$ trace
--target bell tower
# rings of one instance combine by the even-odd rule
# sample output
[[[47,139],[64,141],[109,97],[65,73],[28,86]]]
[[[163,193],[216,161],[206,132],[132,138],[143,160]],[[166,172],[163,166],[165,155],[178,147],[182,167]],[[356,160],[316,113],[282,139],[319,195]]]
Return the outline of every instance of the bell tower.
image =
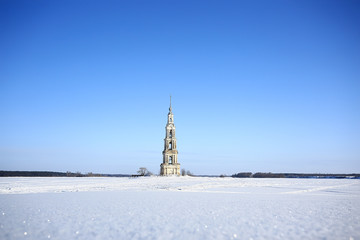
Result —
[[[160,175],[164,176],[171,175],[180,175],[180,165],[178,162],[177,154],[178,155],[177,147],[176,143],[174,119],[172,111],[171,102],[171,95],[170,97],[170,104],[167,122],[165,129],[166,129],[166,135],[164,141],[163,161],[163,163],[159,166],[161,167],[160,171]]]

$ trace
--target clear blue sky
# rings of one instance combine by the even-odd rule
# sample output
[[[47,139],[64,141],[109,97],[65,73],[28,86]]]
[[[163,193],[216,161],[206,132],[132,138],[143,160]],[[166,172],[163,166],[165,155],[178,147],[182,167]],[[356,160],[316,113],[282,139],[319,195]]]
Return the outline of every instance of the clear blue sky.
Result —
[[[170,94],[172,95],[180,166],[197,174],[231,174],[244,171],[345,173],[360,172],[360,2],[355,0],[323,1],[184,1],[180,0],[160,1],[1,1],[0,2],[0,170],[38,170],[113,173],[134,173],[143,166],[158,174],[161,161]]]

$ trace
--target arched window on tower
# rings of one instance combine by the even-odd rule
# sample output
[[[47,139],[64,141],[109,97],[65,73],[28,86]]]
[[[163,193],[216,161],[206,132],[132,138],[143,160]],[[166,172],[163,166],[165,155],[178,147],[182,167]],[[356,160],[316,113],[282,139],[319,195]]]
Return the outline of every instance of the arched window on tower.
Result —
[[[172,130],[170,130],[169,135],[170,138],[172,138]]]
[[[172,149],[172,142],[169,142],[169,149]]]
[[[173,162],[173,157],[171,156],[169,156],[169,164],[172,164]]]

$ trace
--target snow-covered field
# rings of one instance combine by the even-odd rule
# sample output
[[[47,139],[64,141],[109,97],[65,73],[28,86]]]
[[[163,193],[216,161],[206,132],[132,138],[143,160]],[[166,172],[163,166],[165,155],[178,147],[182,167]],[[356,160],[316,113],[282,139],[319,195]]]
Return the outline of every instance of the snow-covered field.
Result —
[[[139,178],[0,178],[0,239],[178,239],[354,239],[360,239],[360,180],[351,179],[259,179],[208,178],[188,177],[141,177]]]

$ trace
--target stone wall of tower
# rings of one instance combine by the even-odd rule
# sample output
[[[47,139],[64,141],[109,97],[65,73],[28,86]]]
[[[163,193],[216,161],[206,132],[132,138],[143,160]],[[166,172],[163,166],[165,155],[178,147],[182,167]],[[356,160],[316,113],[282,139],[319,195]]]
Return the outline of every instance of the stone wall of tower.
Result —
[[[174,119],[171,107],[171,102],[168,115],[168,119],[166,127],[165,126],[166,133],[164,141],[163,161],[160,167],[160,175],[164,176],[171,175],[180,175],[180,165],[178,162],[178,154],[175,134],[176,130],[174,123]]]

